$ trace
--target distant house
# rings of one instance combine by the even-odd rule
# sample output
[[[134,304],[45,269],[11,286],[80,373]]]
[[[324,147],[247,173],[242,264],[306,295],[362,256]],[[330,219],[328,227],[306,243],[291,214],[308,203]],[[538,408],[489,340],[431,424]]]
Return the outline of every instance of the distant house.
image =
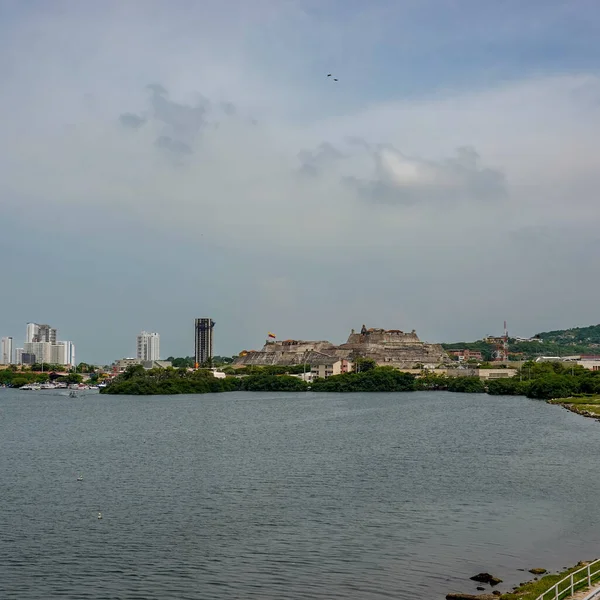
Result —
[[[326,378],[332,376],[351,372],[354,364],[346,359],[335,357],[328,357],[322,356],[319,360],[318,364],[311,364],[311,373],[314,378]]]
[[[483,356],[481,351],[478,351],[466,349],[453,349],[446,351],[451,355],[457,357],[458,361],[479,360],[483,360]]]

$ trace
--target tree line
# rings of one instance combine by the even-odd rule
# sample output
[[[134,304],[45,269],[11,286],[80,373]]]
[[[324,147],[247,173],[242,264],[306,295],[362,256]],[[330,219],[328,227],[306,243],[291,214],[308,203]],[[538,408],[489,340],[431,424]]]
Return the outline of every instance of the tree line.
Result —
[[[487,393],[493,395],[519,395],[542,399],[560,398],[578,395],[589,395],[600,394],[600,371],[589,371],[577,365],[565,366],[561,363],[525,363],[516,377],[496,379],[485,381],[477,377],[451,377],[423,372],[420,377],[387,366],[377,367],[372,361],[364,363],[362,371],[338,375],[316,380],[309,384],[294,375],[302,372],[304,366],[284,367],[245,367],[242,377],[228,376],[222,379],[215,378],[210,370],[202,369],[191,371],[185,368],[175,368],[144,370],[141,365],[131,366],[104,389],[101,393],[140,395],[166,394],[215,393],[233,391],[290,392],[311,391],[318,392],[399,392],[425,390],[442,390],[464,393]]]

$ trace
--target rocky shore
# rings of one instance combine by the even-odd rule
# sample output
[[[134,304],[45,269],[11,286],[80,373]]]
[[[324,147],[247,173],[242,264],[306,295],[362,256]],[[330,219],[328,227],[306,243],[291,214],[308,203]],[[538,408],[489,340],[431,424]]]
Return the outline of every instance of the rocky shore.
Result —
[[[552,399],[547,401],[550,404],[554,404],[559,405],[568,410],[574,413],[587,418],[592,418],[600,421],[600,397],[595,396],[593,397],[573,397]]]
[[[567,568],[557,573],[549,573],[545,568],[529,568],[529,573],[536,576],[532,580],[521,583],[510,591],[502,592],[493,588],[503,582],[500,578],[488,573],[480,573],[471,577],[470,580],[477,583],[476,591],[483,593],[463,592],[451,592],[446,595],[446,600],[535,600],[544,592],[550,588],[563,578],[587,565],[591,561],[579,563],[573,567]],[[524,572],[526,569],[518,569]]]

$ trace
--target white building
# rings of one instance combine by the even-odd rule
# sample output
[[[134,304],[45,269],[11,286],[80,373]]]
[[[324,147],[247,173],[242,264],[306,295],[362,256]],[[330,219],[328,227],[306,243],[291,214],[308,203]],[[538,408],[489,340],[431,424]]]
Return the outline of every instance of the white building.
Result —
[[[2,337],[0,344],[0,364],[8,365],[13,363],[13,337]]]
[[[27,354],[33,354],[35,357],[35,363],[52,363],[52,347],[53,345],[49,342],[26,342],[24,345],[23,352]]]
[[[71,367],[75,366],[75,345],[70,341],[60,341],[51,346],[51,363]]]
[[[155,361],[160,360],[160,337],[158,333],[150,333],[143,330],[140,335],[137,336],[137,358],[143,361]]]
[[[16,365],[21,365],[22,363],[23,348],[17,348],[16,347],[14,360]]]
[[[318,364],[311,364],[311,373],[314,378],[325,378],[346,373],[352,372],[353,367],[353,363],[347,360],[336,357],[324,357],[319,359]]]
[[[39,325],[35,323],[27,323],[27,325],[25,343],[30,343],[34,342],[35,337],[36,338],[39,331]]]

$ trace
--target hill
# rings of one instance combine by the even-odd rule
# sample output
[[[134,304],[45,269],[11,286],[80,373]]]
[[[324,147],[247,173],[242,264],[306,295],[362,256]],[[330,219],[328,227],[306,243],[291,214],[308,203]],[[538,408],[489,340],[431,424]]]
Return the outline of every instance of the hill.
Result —
[[[544,332],[539,333],[536,337],[539,337],[545,341],[570,345],[575,344],[579,344],[589,346],[595,344],[600,347],[600,324],[583,327],[579,327],[567,329]]]
[[[534,358],[540,356],[565,356],[581,354],[600,354],[600,324],[591,326],[566,329],[538,333],[533,337],[541,341],[517,341],[513,338],[509,338],[509,358],[516,360]],[[465,349],[481,351],[485,360],[489,360],[493,357],[494,346],[480,340],[473,342],[457,342],[441,344],[446,349]]]

